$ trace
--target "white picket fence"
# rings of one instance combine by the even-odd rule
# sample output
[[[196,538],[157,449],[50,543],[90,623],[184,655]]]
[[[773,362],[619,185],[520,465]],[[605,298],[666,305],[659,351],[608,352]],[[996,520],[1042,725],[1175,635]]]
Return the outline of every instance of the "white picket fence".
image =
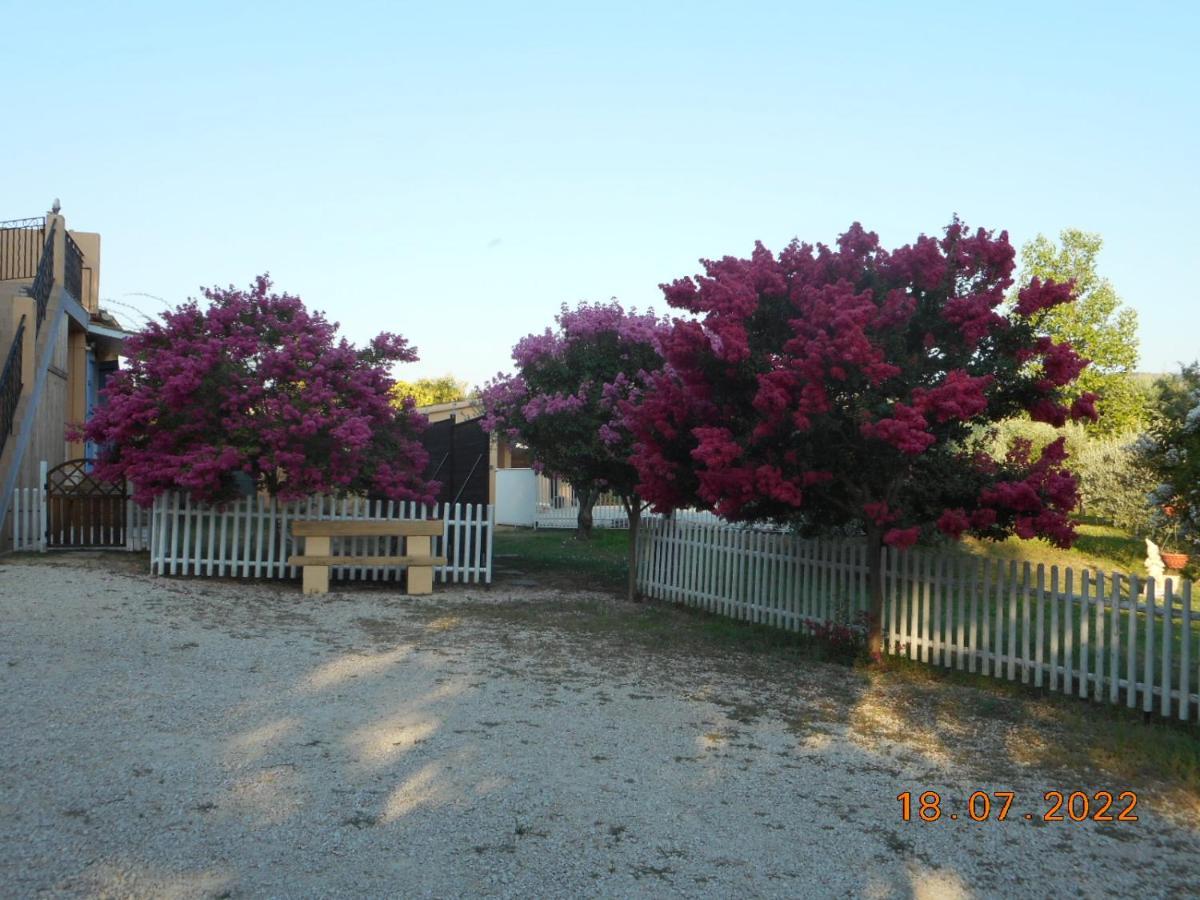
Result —
[[[536,505],[534,515],[534,528],[573,529],[577,527],[579,505],[575,489],[566,481],[538,474]],[[593,526],[597,528],[627,529],[629,525],[627,513],[618,496],[611,493],[603,493],[598,497],[592,510]],[[674,515],[678,519],[718,523],[722,521],[713,512],[698,510],[677,510]],[[658,514],[644,512],[643,519],[661,518]]]
[[[1200,611],[1192,609],[1192,583],[1168,578],[1162,584],[1134,575],[986,559],[963,553],[920,551],[899,552],[885,548],[882,557],[885,596],[883,624],[886,652],[933,665],[987,675],[1186,720],[1200,715]],[[698,607],[733,618],[810,634],[817,623],[857,623],[868,607],[866,549],[863,540],[822,541],[714,524],[659,520],[646,523],[639,538],[637,576],[640,591],[651,597]]]
[[[11,549],[17,552],[44,552],[47,548],[47,534],[50,526],[44,487],[14,489],[12,502],[9,513],[11,526]],[[125,550],[135,552],[149,550],[151,512],[128,499],[126,506]]]
[[[433,569],[441,582],[491,583],[494,523],[492,505],[459,504],[430,506],[355,498],[314,497],[288,503],[256,495],[218,506],[196,503],[177,493],[160,495],[153,504],[150,545],[152,570],[155,574],[222,577],[297,578],[301,570],[285,564],[290,555],[303,547],[291,533],[290,523],[296,519],[375,521],[402,518],[443,520],[443,533],[432,540],[434,556],[446,555],[448,564]],[[386,555],[394,538],[380,537],[334,538],[330,551],[335,555]],[[369,567],[350,565],[330,568],[332,577],[348,580],[382,581],[398,579],[401,570],[395,567]]]
[[[575,488],[565,480],[538,473],[536,491],[535,528],[576,528],[579,504]],[[597,498],[593,507],[593,526],[599,528],[628,528],[628,518],[619,498],[615,494],[603,493]]]
[[[46,514],[45,493],[43,488],[18,488],[13,490],[13,497],[9,512],[11,531],[11,549],[17,552],[39,552],[45,550],[47,525]]]
[[[535,520],[535,528],[562,529],[576,529],[579,506],[544,510],[539,507]],[[595,505],[593,509],[593,526],[599,528],[627,529],[629,527],[628,516],[622,505]],[[682,509],[674,511],[674,517],[678,520],[685,521],[719,523],[724,521],[710,511]],[[643,512],[643,521],[662,518],[660,514]]]

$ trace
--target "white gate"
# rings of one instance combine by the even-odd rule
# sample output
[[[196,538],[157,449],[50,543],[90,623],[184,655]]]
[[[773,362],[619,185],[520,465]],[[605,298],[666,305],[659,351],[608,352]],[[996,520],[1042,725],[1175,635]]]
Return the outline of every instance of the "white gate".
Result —
[[[497,524],[531,527],[535,525],[537,501],[537,475],[531,468],[496,469],[496,520]]]

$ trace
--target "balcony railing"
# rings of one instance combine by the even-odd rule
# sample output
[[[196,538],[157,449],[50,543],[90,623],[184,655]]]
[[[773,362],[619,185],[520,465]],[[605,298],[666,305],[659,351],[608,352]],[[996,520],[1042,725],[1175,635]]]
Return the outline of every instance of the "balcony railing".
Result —
[[[33,283],[27,292],[35,301],[36,311],[36,328],[39,332],[46,313],[53,281],[53,233],[47,235],[35,273]]]
[[[82,304],[84,300],[82,292],[82,275],[84,255],[68,231],[65,235],[65,251],[64,286],[74,299]]]
[[[0,222],[0,280],[22,280],[34,277],[39,267],[46,236],[46,221],[44,217],[38,217]]]
[[[1,455],[14,423],[16,409],[20,399],[23,386],[22,377],[25,318],[23,315],[20,322],[0,376],[0,453]]]
[[[32,285],[25,290],[36,302],[36,327],[39,331],[45,318],[54,276],[54,231],[45,218],[40,217],[0,222],[0,280],[32,280]],[[64,233],[63,288],[79,303],[84,303],[84,254],[70,233]]]

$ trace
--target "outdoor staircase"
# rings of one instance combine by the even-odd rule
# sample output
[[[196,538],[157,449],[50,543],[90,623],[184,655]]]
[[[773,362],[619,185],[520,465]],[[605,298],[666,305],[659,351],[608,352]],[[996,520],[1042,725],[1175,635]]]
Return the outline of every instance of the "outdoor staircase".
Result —
[[[4,534],[8,513],[33,436],[38,409],[54,355],[53,350],[66,326],[63,312],[72,260],[64,221],[54,213],[42,219],[29,219],[0,223],[0,316],[11,317],[14,326],[0,372],[0,535]],[[56,248],[61,257],[56,261]]]

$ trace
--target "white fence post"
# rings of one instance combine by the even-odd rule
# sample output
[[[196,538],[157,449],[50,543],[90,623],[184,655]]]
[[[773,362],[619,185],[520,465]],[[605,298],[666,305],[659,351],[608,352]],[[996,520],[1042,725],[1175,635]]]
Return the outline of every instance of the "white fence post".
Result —
[[[47,534],[49,526],[47,499],[47,487],[49,468],[48,461],[42,460],[39,464],[39,481],[37,486],[39,515],[37,521],[37,549],[41,552],[47,552]]]

